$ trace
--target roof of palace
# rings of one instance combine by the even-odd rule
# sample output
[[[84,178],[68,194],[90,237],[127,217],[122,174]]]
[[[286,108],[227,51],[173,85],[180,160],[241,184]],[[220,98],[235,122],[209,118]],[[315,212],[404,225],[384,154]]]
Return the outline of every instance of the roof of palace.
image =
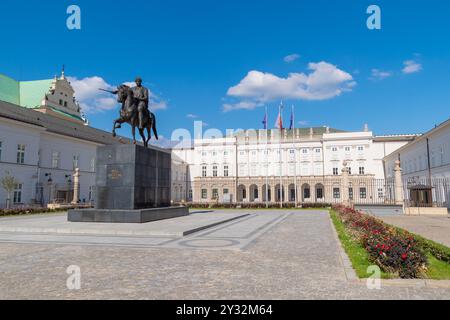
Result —
[[[323,127],[299,128],[295,128],[296,135],[303,136],[310,136],[311,134],[315,135],[323,135],[329,133],[345,133],[349,131],[339,130],[341,129],[330,128],[325,126]],[[266,131],[269,136],[274,132],[277,134],[279,133],[279,129],[271,129],[267,130],[250,130],[239,131],[233,134],[233,135],[241,138],[247,135],[247,134],[251,135],[251,134],[256,132],[258,133],[263,132],[265,133]],[[293,129],[284,129],[284,134],[291,137],[294,131]]]
[[[21,122],[40,127],[49,132],[79,139],[107,145],[114,144],[118,144],[120,139],[124,143],[130,143],[129,138],[113,138],[111,133],[88,126],[81,123],[77,123],[30,109],[21,107],[11,103],[0,101],[0,117]]]
[[[33,81],[17,81],[7,76],[0,74],[0,100],[4,101],[24,107],[29,108],[35,108],[40,106],[41,102],[45,95],[49,90],[52,84],[53,79],[49,79]]]

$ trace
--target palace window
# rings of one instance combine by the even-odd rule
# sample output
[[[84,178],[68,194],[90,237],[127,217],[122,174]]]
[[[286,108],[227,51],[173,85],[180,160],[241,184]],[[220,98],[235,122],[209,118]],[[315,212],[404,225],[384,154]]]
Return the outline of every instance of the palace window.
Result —
[[[349,199],[352,200],[353,200],[353,189],[351,186],[349,189]]]
[[[219,199],[219,194],[218,189],[212,189],[212,199],[216,200]]]
[[[202,166],[202,177],[207,177],[207,166]]]
[[[228,177],[229,175],[229,167],[230,166],[226,165],[224,167],[224,177]]]
[[[346,148],[345,146],[345,151],[348,152],[352,151],[351,150],[351,149],[348,145]]]
[[[317,153],[321,153],[321,149],[315,149],[316,154]]]
[[[224,151],[224,155],[225,157],[228,156],[229,152],[228,154],[228,151]]]
[[[91,157],[90,168],[91,172],[95,172],[96,160],[94,156],[92,159]]]
[[[201,197],[203,200],[207,199],[207,189],[202,189],[201,192]]]
[[[316,198],[318,199],[322,199],[324,198],[323,193],[323,189],[322,187],[318,187],[316,190]]]
[[[365,187],[361,187],[360,190],[360,198],[362,199],[366,199],[367,197],[367,188]]]
[[[304,154],[308,154],[308,149],[302,149],[302,153]]]
[[[337,168],[333,168],[333,175],[339,175],[339,169]]]
[[[290,176],[294,176],[295,174],[295,168],[296,164],[295,163],[291,164],[293,163],[289,164],[289,174]]]
[[[189,189],[188,196],[189,200],[192,200],[193,198],[193,194],[192,189]]]
[[[60,158],[60,153],[55,151],[55,152],[52,153],[52,168],[59,168]]]
[[[17,163],[20,164],[24,164],[25,154],[25,145],[19,144],[17,148]]]
[[[254,164],[252,164],[251,167],[251,176],[257,176],[258,174],[258,169],[256,165]]]
[[[350,176],[352,173],[352,168],[350,167],[348,167],[348,172]]]
[[[359,167],[359,174],[361,175],[365,175],[365,168],[363,167]]]
[[[332,147],[332,151],[335,152],[339,151],[338,150],[338,148],[336,147]]]
[[[358,146],[358,151],[360,151],[360,152],[364,151],[364,146]]]
[[[22,191],[23,185],[21,184],[16,184],[13,197],[13,203],[16,204],[21,204],[22,202]]]
[[[340,199],[340,188],[333,188],[333,198],[336,199]]]
[[[217,166],[213,166],[213,177],[217,177],[218,175],[218,167]]]
[[[224,190],[223,188],[223,193],[224,195],[228,195],[229,193],[229,189],[225,188]]]
[[[303,195],[304,199],[310,199],[311,195],[310,193],[310,189],[309,187],[305,187],[303,191]]]

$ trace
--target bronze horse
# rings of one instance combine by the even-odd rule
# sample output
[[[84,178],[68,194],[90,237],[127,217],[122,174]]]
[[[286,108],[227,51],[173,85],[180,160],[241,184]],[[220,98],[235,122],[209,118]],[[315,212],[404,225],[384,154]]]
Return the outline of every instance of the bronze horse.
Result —
[[[128,123],[132,128],[133,144],[137,143],[135,136],[136,127],[139,127],[138,111],[137,107],[138,103],[137,99],[135,99],[134,94],[130,87],[126,85],[121,85],[116,92],[118,96],[118,102],[122,104],[122,107],[120,113],[120,118],[114,121],[113,132],[113,137],[116,137],[116,129],[119,129],[123,123]],[[156,140],[159,140],[158,135],[156,127],[156,118],[154,114],[148,110],[146,111],[144,118],[144,129],[139,129],[139,133],[142,138],[145,147],[148,147],[148,142],[152,139],[151,133],[152,129],[155,136]],[[148,137],[146,137],[144,131],[146,128]]]

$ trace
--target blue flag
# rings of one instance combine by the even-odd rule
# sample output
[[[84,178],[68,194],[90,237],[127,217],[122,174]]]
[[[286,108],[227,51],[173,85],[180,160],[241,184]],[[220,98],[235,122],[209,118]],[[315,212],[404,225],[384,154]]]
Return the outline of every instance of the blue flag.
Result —
[[[290,122],[290,129],[291,131],[294,127],[294,108],[292,107]]]
[[[264,126],[264,130],[267,130],[267,122],[268,124],[267,119],[267,113],[266,113],[262,122]]]

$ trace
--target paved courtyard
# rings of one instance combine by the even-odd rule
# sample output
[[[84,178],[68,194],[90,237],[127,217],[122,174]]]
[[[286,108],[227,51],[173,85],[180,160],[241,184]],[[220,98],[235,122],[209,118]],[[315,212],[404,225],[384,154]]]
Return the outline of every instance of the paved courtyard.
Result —
[[[390,224],[407,230],[411,232],[422,236],[426,238],[445,245],[450,248],[450,220],[448,216],[402,216],[380,216],[381,219]]]
[[[232,212],[220,211],[205,213],[212,219],[220,215],[223,223],[185,236],[141,234],[98,234],[92,233],[82,234],[66,231],[48,233],[41,229],[27,229],[40,223],[40,219],[48,219],[47,223],[63,223],[60,216],[0,219],[0,262],[0,299],[366,299],[450,299],[450,287],[446,283],[432,287],[401,280],[394,285],[383,285],[381,290],[369,290],[363,282],[357,281],[349,270],[327,212],[317,211],[246,211]],[[81,290],[67,290],[67,268],[72,265],[81,267]],[[17,223],[27,226],[21,231],[14,228]],[[198,216],[205,220],[208,216]],[[234,218],[227,222],[227,217]]]

